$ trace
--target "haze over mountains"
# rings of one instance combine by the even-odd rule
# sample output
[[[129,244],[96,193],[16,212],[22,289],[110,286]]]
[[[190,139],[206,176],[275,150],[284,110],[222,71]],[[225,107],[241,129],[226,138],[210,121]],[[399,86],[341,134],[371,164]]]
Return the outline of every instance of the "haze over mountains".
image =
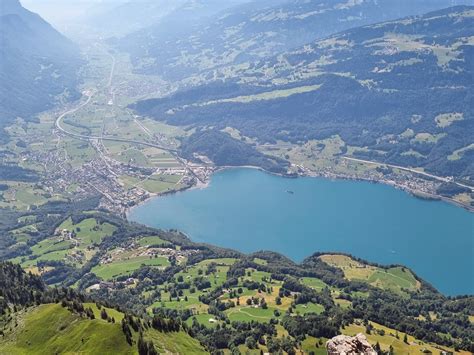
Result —
[[[72,42],[58,32],[38,15],[23,8],[18,0],[2,0],[0,8],[0,28],[2,33],[0,51],[0,108],[0,127],[19,116],[27,120],[34,114],[52,107],[57,100],[56,95],[62,95],[68,99],[77,98],[76,86],[78,82],[77,72],[81,62],[79,50]]]
[[[265,143],[281,140],[296,143],[339,135],[348,147],[353,146],[358,157],[390,163],[421,167],[438,174],[472,178],[474,167],[468,132],[473,130],[472,109],[468,103],[472,97],[472,8],[456,8],[413,19],[393,20],[408,15],[417,15],[454,4],[451,0],[390,1],[386,0],[344,1],[265,1],[236,0],[224,3],[220,1],[163,1],[89,3],[95,11],[80,19],[97,31],[116,35],[112,41],[118,50],[129,52],[137,73],[158,75],[170,81],[181,80],[183,85],[190,87],[164,99],[139,102],[134,106],[139,112],[176,125],[213,126],[217,128],[235,127],[244,135]],[[63,92],[65,98],[77,98],[76,86],[80,57],[77,47],[38,16],[24,9],[17,0],[2,2],[2,66],[1,108],[5,123],[18,116],[28,117],[49,108]],[[234,97],[254,95],[269,92],[271,100],[251,99],[247,102],[235,102]],[[235,149],[243,143],[229,142]],[[357,26],[386,21],[381,25]],[[469,4],[470,0],[455,2]]]
[[[215,0],[158,0],[154,1],[128,1],[115,7],[110,9],[110,4],[102,5],[102,9],[96,5],[96,14],[87,17],[85,23],[106,36],[112,36],[121,37],[139,30],[150,27],[159,31],[164,35],[168,36],[177,31],[181,31],[183,26],[187,28],[213,16],[221,11],[234,6],[253,1],[251,0],[229,0],[225,1]]]
[[[198,89],[185,89],[168,98],[139,102],[134,106],[139,112],[176,125],[213,126],[217,128],[234,127],[244,135],[265,143],[281,140],[296,143],[339,135],[348,147],[353,146],[358,157],[396,164],[421,167],[438,174],[472,178],[474,167],[470,137],[465,133],[474,131],[470,101],[472,97],[472,8],[459,7],[405,20],[390,20],[406,15],[414,15],[452,4],[450,0],[394,2],[390,1],[257,1],[239,0],[223,3],[219,1],[162,1],[156,2],[126,2],[115,5],[109,2],[96,5],[99,10],[84,22],[94,22],[119,36],[137,27],[155,24],[114,41],[116,48],[130,52],[136,72],[157,75],[172,81],[179,80]],[[3,82],[0,93],[3,124],[19,116],[27,118],[52,106],[61,94],[64,99],[77,98],[77,76],[81,59],[77,47],[38,16],[23,8],[17,0],[2,1],[1,18],[3,31],[0,74]],[[235,97],[266,94],[267,98],[236,102]],[[384,24],[356,27],[389,19]],[[129,17],[131,26],[119,26]],[[327,35],[354,27],[331,37]],[[138,26],[137,18],[147,18]],[[148,12],[155,16],[144,16]]]
[[[474,152],[467,151],[453,158],[452,153],[469,146],[473,137],[465,132],[474,133],[472,68],[474,24],[474,7],[456,7],[413,18],[409,18],[353,29],[262,61],[238,67],[223,83],[213,83],[178,93],[168,98],[144,101],[136,105],[137,111],[177,125],[211,126],[222,129],[229,126],[238,129],[244,136],[255,138],[262,143],[282,140],[294,143],[340,135],[347,145],[359,147],[355,154],[363,158],[408,166],[420,166],[441,175],[455,175],[474,178]]]
[[[325,0],[307,1],[303,0],[279,1],[262,0],[232,7],[212,17],[199,18],[181,11],[170,14],[157,25],[129,35],[119,42],[119,48],[130,52],[140,72],[158,74],[173,79],[181,79],[191,75],[200,75],[208,79],[213,77],[212,70],[225,66],[247,63],[291,49],[340,31],[359,26],[412,15],[417,15],[453,5],[452,0],[421,0],[417,1],[367,0],[350,1],[344,0],[329,1]],[[455,2],[459,4],[473,4],[470,0]],[[172,26],[173,22],[178,20],[181,26]]]
[[[362,158],[403,165],[422,167],[437,174],[473,177],[474,163],[470,149],[471,139],[462,132],[474,131],[468,101],[472,94],[471,77],[472,26],[470,13],[456,18],[461,22],[449,21],[451,15],[440,13],[447,21],[434,18],[388,23],[368,29],[361,28],[343,33],[337,38],[314,45],[313,41],[347,29],[425,13],[457,4],[472,4],[472,1],[342,1],[260,1],[233,7],[221,12],[217,18],[206,18],[176,27],[170,26],[175,16],[171,13],[157,25],[126,36],[117,42],[117,48],[130,53],[138,73],[159,75],[169,80],[183,80],[184,85],[200,87],[195,91],[191,90],[187,101],[183,99],[188,93],[178,92],[175,103],[154,111],[150,102],[138,103],[139,113],[152,115],[172,124],[216,125],[221,128],[229,126],[242,130],[243,134],[266,143],[279,139],[295,143],[340,134],[348,145],[361,148],[355,152]],[[200,106],[203,102],[248,95],[263,91],[255,86],[286,88],[297,86],[318,86],[325,82],[324,88],[276,100],[253,103],[222,103]],[[445,125],[436,121],[446,119],[450,122]],[[259,116],[258,124],[251,118]],[[229,82],[221,87],[220,81]]]

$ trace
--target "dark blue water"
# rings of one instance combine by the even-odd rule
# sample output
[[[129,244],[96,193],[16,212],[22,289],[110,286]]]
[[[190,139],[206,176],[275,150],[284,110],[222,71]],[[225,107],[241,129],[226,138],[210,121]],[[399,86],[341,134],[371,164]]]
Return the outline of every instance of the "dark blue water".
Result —
[[[346,252],[370,261],[386,264],[399,263],[410,267],[420,276],[446,294],[474,294],[474,214],[444,202],[421,200],[388,186],[363,182],[309,178],[288,179],[271,175],[252,169],[231,169],[214,174],[209,188],[191,190],[173,195],[155,198],[131,211],[128,219],[151,226],[166,229],[176,228],[184,232],[194,240],[250,252],[264,249],[280,252],[299,262],[316,251],[331,251]]]

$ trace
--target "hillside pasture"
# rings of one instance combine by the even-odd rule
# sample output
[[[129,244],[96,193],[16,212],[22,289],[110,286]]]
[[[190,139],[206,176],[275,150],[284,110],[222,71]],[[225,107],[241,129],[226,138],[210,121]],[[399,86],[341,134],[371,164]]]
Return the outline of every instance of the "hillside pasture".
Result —
[[[345,255],[324,255],[319,258],[330,265],[341,269],[344,273],[346,279],[353,280],[362,281],[379,288],[391,290],[395,292],[402,292],[404,289],[409,290],[415,290],[421,287],[420,283],[411,272],[411,271],[403,267],[394,267],[385,269],[361,263]]]
[[[163,257],[134,256],[129,259],[120,260],[116,260],[110,263],[97,265],[90,270],[99,277],[105,280],[109,280],[117,277],[131,274],[134,271],[139,269],[143,265],[162,267],[169,265],[169,262],[167,258]]]

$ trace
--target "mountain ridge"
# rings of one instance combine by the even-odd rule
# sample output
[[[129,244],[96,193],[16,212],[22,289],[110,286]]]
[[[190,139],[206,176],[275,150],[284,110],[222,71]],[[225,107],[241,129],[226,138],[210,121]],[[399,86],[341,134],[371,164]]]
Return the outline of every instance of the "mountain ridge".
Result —
[[[453,3],[447,0],[425,1],[408,1],[364,0],[352,1],[340,0],[334,1],[314,0],[312,1],[281,1],[277,2],[267,1],[253,2],[225,10],[213,19],[189,27],[177,37],[167,32],[165,28],[160,26],[132,34],[119,41],[119,48],[130,52],[140,73],[159,74],[174,80],[194,76],[201,80],[206,80],[219,73],[219,69],[223,67],[221,75],[225,76],[227,66],[245,64],[281,52],[287,51],[328,35],[354,27],[427,12],[449,6]],[[471,0],[460,1],[465,4],[474,4]]]

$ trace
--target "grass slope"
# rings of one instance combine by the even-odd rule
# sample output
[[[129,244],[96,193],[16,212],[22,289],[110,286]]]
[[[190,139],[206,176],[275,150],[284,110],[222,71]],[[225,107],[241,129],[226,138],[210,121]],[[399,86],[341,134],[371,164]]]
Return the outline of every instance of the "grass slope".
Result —
[[[117,261],[113,263],[109,264],[95,266],[92,270],[92,272],[103,279],[108,280],[118,276],[127,275],[138,269],[143,265],[158,266],[165,266],[169,264],[168,260],[165,257],[151,258],[145,256],[141,256],[129,260],[125,260]]]
[[[24,314],[19,315],[19,326],[6,336],[6,342],[0,343],[0,353],[7,354],[51,354],[62,353],[71,354],[76,353],[125,354],[134,354],[135,349],[128,345],[119,323],[112,324],[99,319],[87,320],[71,313],[60,305],[56,304],[49,304],[40,306]]]
[[[382,289],[389,290],[400,293],[404,290],[416,290],[420,288],[420,283],[411,272],[411,271],[403,267],[394,267],[386,269],[361,263],[345,255],[324,255],[320,257],[320,259],[330,265],[341,269],[344,273],[346,279],[351,280],[355,280],[365,282],[371,285]]]
[[[0,344],[0,354],[84,354],[138,354],[136,343],[131,346],[127,343],[120,324],[123,314],[112,309],[107,309],[107,313],[115,318],[116,323],[109,323],[100,318],[100,312],[94,304],[84,304],[85,307],[91,307],[97,319],[91,320],[82,318],[76,314],[70,312],[58,304],[46,304],[16,314],[14,322],[17,326],[11,324]],[[162,333],[153,329],[148,329],[144,335],[145,339],[152,340],[159,353],[202,354],[206,353],[198,341],[183,332],[171,333]],[[138,334],[133,334],[135,342],[138,338]]]

